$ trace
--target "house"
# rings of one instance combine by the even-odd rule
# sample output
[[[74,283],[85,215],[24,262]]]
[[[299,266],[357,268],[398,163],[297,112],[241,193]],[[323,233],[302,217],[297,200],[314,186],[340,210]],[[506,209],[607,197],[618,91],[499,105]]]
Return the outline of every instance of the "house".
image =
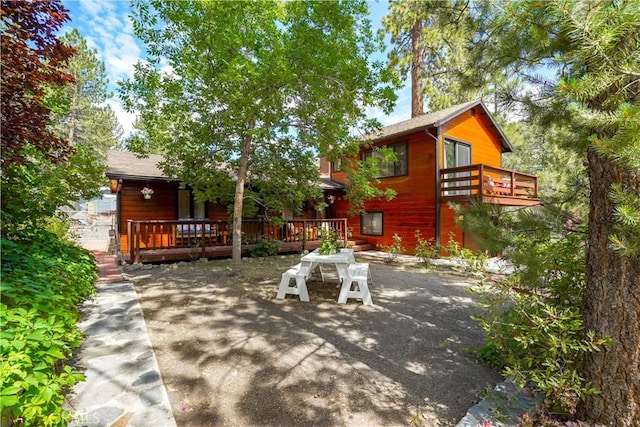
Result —
[[[455,226],[455,212],[449,207],[448,202],[467,204],[474,200],[498,205],[515,206],[537,205],[537,177],[501,168],[501,154],[512,151],[512,146],[481,100],[475,100],[385,127],[370,137],[371,144],[362,145],[359,156],[379,156],[374,147],[387,146],[395,152],[397,159],[392,163],[380,163],[380,186],[394,189],[397,193],[393,201],[371,200],[365,203],[365,213],[349,218],[347,214],[351,207],[345,197],[346,174],[324,158],[320,159],[321,185],[327,206],[323,211],[316,210],[317,201],[306,202],[301,215],[283,212],[284,226],[279,226],[257,219],[243,219],[243,249],[247,251],[264,236],[282,241],[282,251],[297,251],[319,247],[321,230],[331,228],[338,230],[341,237],[365,248],[391,244],[393,234],[399,234],[408,253],[412,253],[416,244],[415,231],[420,230],[423,238],[445,245],[451,236],[464,247],[474,248],[473,239]],[[117,193],[116,245],[125,259],[130,262],[146,262],[197,257],[231,256],[230,223],[227,207],[217,203],[197,201],[188,186],[166,176],[158,167],[161,157],[156,155],[140,158],[129,152],[109,151],[107,172],[112,192]],[[154,191],[148,198],[141,191],[148,187]]]
[[[130,152],[110,150],[107,155],[107,167],[106,174],[109,179],[111,192],[116,195],[116,213],[113,245],[127,262],[151,262],[206,257],[223,257],[231,255],[231,223],[228,207],[219,203],[196,200],[190,188],[164,174],[158,165],[163,160],[162,156],[152,154],[146,157],[140,157]],[[264,236],[282,241],[281,252],[289,252],[319,247],[321,230],[329,228],[341,230],[341,235],[346,235],[346,218],[338,219],[330,217],[331,209],[316,210],[317,201],[307,201],[299,214],[285,212],[281,214],[285,223],[281,226],[256,218],[243,218],[243,249],[245,253]],[[344,187],[324,174],[321,178],[321,187],[326,194],[340,194]]]
[[[537,177],[501,168],[501,155],[512,151],[512,146],[482,101],[476,100],[457,105],[385,127],[370,137],[371,145],[363,145],[359,154],[362,158],[378,155],[373,148],[385,146],[393,150],[398,160],[392,163],[380,163],[380,187],[393,189],[397,193],[393,201],[371,200],[365,203],[365,213],[348,219],[348,226],[354,238],[373,244],[390,245],[394,234],[399,234],[408,253],[413,253],[417,240],[414,232],[419,229],[424,239],[432,239],[437,245],[446,245],[451,235],[461,246],[474,248],[473,238],[455,226],[455,212],[449,206],[449,202],[468,204],[474,199],[481,202],[509,206],[530,206],[539,204],[537,192]],[[332,181],[346,184],[346,174],[322,158],[322,168]],[[345,217],[350,205],[339,197],[333,205],[333,214],[337,217]]]

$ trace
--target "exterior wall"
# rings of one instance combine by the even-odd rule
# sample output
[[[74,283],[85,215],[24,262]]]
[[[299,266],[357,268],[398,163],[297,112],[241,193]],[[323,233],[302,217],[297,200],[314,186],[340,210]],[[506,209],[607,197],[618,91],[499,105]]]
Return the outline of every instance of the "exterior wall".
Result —
[[[436,191],[435,152],[435,138],[424,131],[420,131],[410,135],[378,142],[376,146],[408,141],[408,176],[384,178],[380,180],[380,188],[393,188],[397,193],[393,201],[376,200],[368,201],[365,205],[365,210],[383,212],[383,236],[360,235],[360,215],[347,217],[348,202],[339,198],[332,207],[333,217],[346,217],[354,239],[363,239],[370,243],[388,245],[393,243],[392,238],[395,232],[400,236],[407,253],[413,253],[417,240],[414,234],[419,229],[424,239],[436,238]],[[468,142],[471,146],[471,164],[480,163],[500,167],[502,147],[496,133],[483,113],[479,111],[475,115],[468,111],[440,126],[440,165],[444,165],[444,138],[449,137],[461,142]],[[451,234],[458,243],[474,249],[475,245],[470,236],[466,236],[455,224],[455,213],[446,205],[441,205],[440,214],[440,246],[446,246]],[[345,184],[347,178],[343,172],[331,172],[331,179]],[[435,135],[435,129],[431,129],[431,134]]]
[[[128,250],[127,231],[127,220],[170,220],[177,219],[177,191],[178,187],[177,183],[171,183],[164,181],[143,181],[123,180],[122,187],[118,194],[118,203],[119,211],[118,226],[120,234],[120,251],[123,253]],[[148,186],[155,191],[150,200],[144,199],[140,191],[144,186]]]
[[[448,122],[441,127],[440,153],[440,165],[444,165],[444,139],[448,137],[471,144],[471,164],[483,164],[500,167],[501,163],[502,146],[495,133],[489,125],[485,116],[480,113],[473,115],[468,111]],[[470,236],[466,236],[455,224],[455,212],[446,205],[441,205],[440,218],[440,244],[445,247],[451,236],[459,243],[465,247],[475,250],[475,244]]]
[[[408,174],[404,176],[381,178],[379,188],[391,188],[396,191],[396,196],[392,201],[380,200],[370,200],[365,203],[365,211],[383,211],[383,236],[361,235],[360,215],[348,217],[347,213],[349,206],[347,201],[340,198],[331,206],[335,217],[344,217],[348,218],[348,226],[352,231],[352,239],[365,239],[368,243],[389,245],[393,242],[392,237],[396,232],[402,239],[402,245],[406,248],[408,253],[412,253],[416,244],[415,231],[420,230],[423,237],[427,239],[435,237],[436,209],[435,199],[436,195],[435,164],[435,138],[423,131],[397,138],[387,140],[374,144],[378,146],[407,141]],[[344,172],[333,172],[331,178],[337,181],[345,182]]]

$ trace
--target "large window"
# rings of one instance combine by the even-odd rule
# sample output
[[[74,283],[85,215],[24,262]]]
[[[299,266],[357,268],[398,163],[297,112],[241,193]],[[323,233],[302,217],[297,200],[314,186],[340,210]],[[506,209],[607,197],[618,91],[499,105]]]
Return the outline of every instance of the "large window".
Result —
[[[200,201],[195,201],[191,193],[190,189],[179,189],[178,194],[178,219],[197,218],[206,218],[205,202]]]
[[[383,212],[368,212],[361,214],[361,235],[383,235]]]
[[[387,177],[407,175],[407,145],[406,141],[401,143],[387,145],[387,147],[393,151],[396,157],[396,161],[388,162],[385,161],[382,154],[378,151],[374,151],[373,149],[367,150],[363,152],[363,161],[373,156],[377,161],[379,169],[379,177],[382,178]]]

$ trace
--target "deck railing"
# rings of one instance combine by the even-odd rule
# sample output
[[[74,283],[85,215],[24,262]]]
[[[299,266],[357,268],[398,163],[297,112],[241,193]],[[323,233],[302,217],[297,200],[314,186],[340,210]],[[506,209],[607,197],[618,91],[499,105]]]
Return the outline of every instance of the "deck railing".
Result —
[[[495,198],[538,199],[538,184],[536,176],[495,167],[481,164],[443,169],[440,172],[440,182],[441,200],[445,201],[459,199],[471,196],[490,196]]]
[[[127,238],[129,259],[133,262],[139,262],[141,250],[157,250],[183,248],[189,248],[190,252],[204,256],[207,246],[232,246],[232,225],[225,221],[212,221],[204,219],[194,220],[127,220]],[[303,250],[307,242],[314,241],[320,241],[323,230],[336,230],[339,239],[345,239],[347,235],[347,219],[302,219],[285,221],[283,225],[277,225],[268,221],[256,220],[242,220],[242,245],[252,245],[258,243],[263,237],[284,242],[300,242]]]

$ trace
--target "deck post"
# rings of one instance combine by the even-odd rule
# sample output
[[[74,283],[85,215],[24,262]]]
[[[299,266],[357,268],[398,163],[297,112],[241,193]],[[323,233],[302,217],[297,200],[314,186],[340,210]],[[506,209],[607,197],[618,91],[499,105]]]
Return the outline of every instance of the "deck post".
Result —
[[[478,196],[482,196],[484,188],[484,165],[480,163],[479,168],[479,172],[478,191]]]
[[[129,249],[129,258],[132,263],[134,262],[134,254],[133,241],[134,243],[133,236],[133,231],[132,220],[127,220],[127,237]]]
[[[512,170],[510,174],[511,184],[510,191],[510,195],[513,196],[515,195],[515,172],[513,171]]]

